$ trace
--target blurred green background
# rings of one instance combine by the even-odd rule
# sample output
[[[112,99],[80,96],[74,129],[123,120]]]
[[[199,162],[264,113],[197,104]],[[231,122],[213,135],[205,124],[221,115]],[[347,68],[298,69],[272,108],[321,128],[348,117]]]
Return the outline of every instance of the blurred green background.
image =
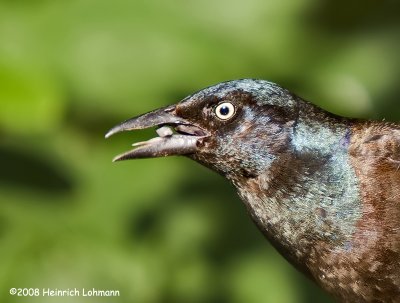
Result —
[[[151,159],[113,164],[110,160],[118,153],[127,150],[132,142],[149,138],[154,130],[116,136],[106,141],[103,137],[109,128],[124,119],[178,101],[187,95],[204,87],[225,80],[249,77],[274,81],[325,108],[342,115],[400,121],[399,97],[400,93],[400,22],[398,1],[324,1],[312,0],[184,1],[70,0],[0,0],[0,302],[279,302],[331,302],[324,294],[283,260],[260,234],[247,215],[233,188],[220,176],[184,158]],[[112,298],[21,298],[8,295],[11,287],[120,289],[121,296]]]

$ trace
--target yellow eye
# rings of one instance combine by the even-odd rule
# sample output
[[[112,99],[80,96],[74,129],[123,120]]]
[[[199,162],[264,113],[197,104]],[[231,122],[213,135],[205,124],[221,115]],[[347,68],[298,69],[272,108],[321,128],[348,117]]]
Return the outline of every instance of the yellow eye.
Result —
[[[215,113],[218,118],[222,120],[227,120],[231,118],[235,113],[235,108],[233,104],[229,102],[225,102],[220,104],[215,108]]]

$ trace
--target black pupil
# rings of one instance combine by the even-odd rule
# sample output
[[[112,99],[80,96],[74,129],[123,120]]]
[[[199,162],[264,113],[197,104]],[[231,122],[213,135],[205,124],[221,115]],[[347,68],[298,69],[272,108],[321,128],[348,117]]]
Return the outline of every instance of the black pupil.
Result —
[[[228,106],[222,106],[219,111],[221,115],[225,116],[229,114],[230,110]]]

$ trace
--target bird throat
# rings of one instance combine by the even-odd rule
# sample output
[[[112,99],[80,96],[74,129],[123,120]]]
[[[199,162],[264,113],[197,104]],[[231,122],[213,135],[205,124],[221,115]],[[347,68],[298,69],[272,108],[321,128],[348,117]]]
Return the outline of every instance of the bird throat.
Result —
[[[311,120],[303,120],[299,119],[292,135],[292,142],[293,152],[281,155],[273,162],[269,168],[255,178],[233,182],[257,226],[283,256],[299,269],[316,280],[324,277],[315,264],[325,264],[333,254],[345,252],[352,249],[352,236],[356,230],[356,223],[360,219],[361,205],[356,175],[350,163],[348,148],[351,134],[345,124],[330,123],[329,118],[324,126],[313,124]]]

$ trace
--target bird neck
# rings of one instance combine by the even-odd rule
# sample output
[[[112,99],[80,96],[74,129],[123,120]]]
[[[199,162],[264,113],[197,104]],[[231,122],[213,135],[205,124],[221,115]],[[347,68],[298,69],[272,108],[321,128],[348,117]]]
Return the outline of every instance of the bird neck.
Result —
[[[276,248],[291,262],[300,270],[311,275],[315,275],[315,270],[310,269],[317,259],[317,254],[322,254],[323,250],[330,251],[334,249],[349,249],[350,239],[355,230],[355,225],[361,213],[361,204],[357,186],[357,178],[349,162],[348,147],[351,135],[348,121],[340,121],[335,117],[306,104],[300,111],[299,117],[293,127],[290,146],[287,152],[276,158],[269,168],[255,178],[234,182],[253,219],[261,230]]]

